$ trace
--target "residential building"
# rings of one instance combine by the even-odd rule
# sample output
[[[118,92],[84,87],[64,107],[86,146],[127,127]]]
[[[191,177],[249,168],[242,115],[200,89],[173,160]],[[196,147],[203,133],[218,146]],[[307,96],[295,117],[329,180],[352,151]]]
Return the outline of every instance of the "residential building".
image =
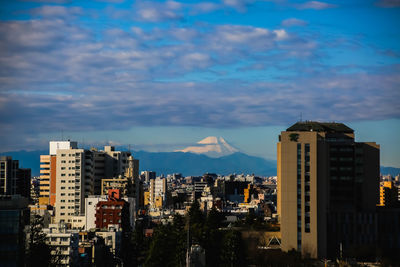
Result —
[[[393,181],[383,181],[385,182],[381,182],[380,189],[380,199],[379,206],[390,207],[397,207],[399,206],[398,193],[399,189],[395,186]]]
[[[39,201],[40,205],[48,205],[55,206],[56,198],[56,155],[58,149],[77,149],[77,142],[71,141],[49,141],[49,155],[40,155],[40,166],[39,189]]]
[[[152,179],[156,179],[156,172],[152,171],[142,171],[141,174],[141,179],[144,183],[149,184],[150,180]]]
[[[149,190],[150,194],[150,207],[155,208],[159,209],[163,208],[166,203],[167,193],[167,180],[163,177],[158,177],[155,179],[150,180],[150,186]]]
[[[96,217],[95,221],[96,227],[100,229],[107,228],[111,225],[117,225],[124,230],[129,230],[131,227],[130,218],[131,216],[128,202],[120,198],[119,192],[118,188],[114,190],[109,190],[108,199],[107,201],[99,201],[96,206],[96,212],[95,217]]]
[[[355,142],[354,130],[341,123],[327,123],[306,121],[297,123],[280,133],[277,149],[278,194],[277,199],[282,235],[282,249],[286,251],[295,249],[316,258],[336,258],[341,250],[345,252],[361,246],[374,246],[377,239],[376,215],[375,210],[378,202],[379,174],[379,146],[375,143],[363,143]]]
[[[94,193],[93,192],[93,178],[94,168],[93,153],[90,151],[82,149],[58,149],[56,156],[56,200],[55,205],[56,211],[55,222],[72,223],[72,216],[84,215],[84,198]]]
[[[9,156],[0,156],[0,195],[13,195],[18,194],[29,199],[30,198],[31,178],[31,169],[23,169],[19,168],[19,160],[14,160]]]
[[[53,259],[56,263],[57,266],[79,266],[79,256],[78,252],[79,244],[79,232],[72,230],[67,230],[66,224],[50,224],[48,228],[43,229],[43,231],[47,237],[46,243],[51,247],[51,251]]]
[[[103,151],[99,151],[93,148],[90,150],[81,149],[77,148],[76,143],[68,148],[57,148],[50,151],[56,151],[55,182],[56,200],[55,198],[56,213],[55,222],[61,222],[72,223],[72,216],[84,216],[85,206],[84,199],[90,195],[101,193],[101,179],[106,178],[118,177],[119,175],[123,174],[128,165],[128,159],[130,152],[115,151],[115,148],[111,146],[105,146]]]
[[[24,266],[25,246],[26,227],[29,226],[30,213],[28,206],[28,199],[17,195],[0,195],[0,260],[1,266]]]
[[[107,202],[108,200],[108,195],[92,195],[86,198],[85,199],[85,229],[87,230],[96,229],[96,220],[97,204],[100,202]],[[136,206],[135,199],[128,197],[121,197],[123,200],[129,203],[129,220],[131,227],[134,227],[134,222],[136,214]]]

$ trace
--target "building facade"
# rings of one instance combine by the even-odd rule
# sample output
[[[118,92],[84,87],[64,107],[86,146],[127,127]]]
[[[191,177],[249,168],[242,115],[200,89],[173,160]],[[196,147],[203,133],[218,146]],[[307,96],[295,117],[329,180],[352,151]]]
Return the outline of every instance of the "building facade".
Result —
[[[379,146],[375,143],[363,143],[355,142],[353,130],[342,123],[324,123],[307,121],[296,123],[280,134],[277,150],[278,195],[277,199],[282,235],[282,249],[286,251],[294,249],[315,258],[333,258],[339,255],[340,251],[349,250],[362,245],[373,245],[377,238],[376,219],[375,207],[378,202],[379,174]]]
[[[0,195],[14,195],[18,194],[29,199],[30,198],[31,178],[31,169],[25,169],[19,168],[19,160],[14,160],[9,156],[0,156]]]

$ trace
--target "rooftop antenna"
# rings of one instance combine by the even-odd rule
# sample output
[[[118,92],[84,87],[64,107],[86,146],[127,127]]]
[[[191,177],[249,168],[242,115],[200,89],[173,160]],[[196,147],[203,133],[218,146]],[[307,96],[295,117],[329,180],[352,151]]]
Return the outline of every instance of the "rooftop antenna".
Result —
[[[63,134],[63,129],[61,129],[61,134],[62,136],[61,141],[64,141]]]
[[[300,112],[300,122],[302,122],[302,112]]]

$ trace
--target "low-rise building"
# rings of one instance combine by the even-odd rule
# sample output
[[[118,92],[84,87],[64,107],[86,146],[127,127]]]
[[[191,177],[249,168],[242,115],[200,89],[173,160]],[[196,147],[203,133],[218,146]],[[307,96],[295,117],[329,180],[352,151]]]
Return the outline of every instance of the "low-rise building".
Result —
[[[46,243],[51,247],[52,251],[52,256],[53,260],[57,266],[77,266],[79,260],[78,256],[79,236],[79,232],[72,230],[67,230],[66,225],[64,224],[52,224],[47,228],[42,231],[47,235],[47,239]]]

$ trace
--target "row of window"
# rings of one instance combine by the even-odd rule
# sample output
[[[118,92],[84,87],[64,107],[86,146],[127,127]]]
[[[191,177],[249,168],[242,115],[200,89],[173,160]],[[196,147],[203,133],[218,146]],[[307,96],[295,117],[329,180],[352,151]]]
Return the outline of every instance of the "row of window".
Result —
[[[72,154],[68,154],[69,157],[78,157],[82,154],[80,153],[76,153]],[[65,157],[68,155],[66,154],[61,154],[61,157]]]
[[[299,142],[297,145],[297,204],[298,202],[297,209],[297,248],[300,252],[301,250],[301,241],[302,237],[301,235],[302,231],[301,204],[301,175],[302,171],[301,164],[301,145]]]

